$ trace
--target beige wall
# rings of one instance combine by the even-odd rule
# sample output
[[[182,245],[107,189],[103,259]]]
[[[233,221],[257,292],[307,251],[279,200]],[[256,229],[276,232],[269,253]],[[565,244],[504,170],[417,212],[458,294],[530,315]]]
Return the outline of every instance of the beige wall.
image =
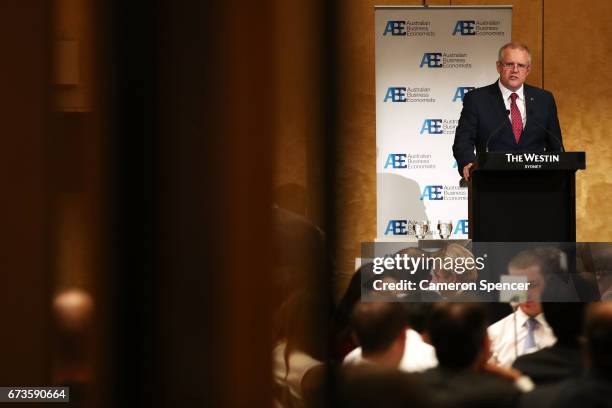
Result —
[[[555,94],[559,110],[559,115],[567,149],[587,152],[587,170],[579,174],[577,184],[577,239],[583,241],[612,241],[612,229],[606,228],[606,221],[612,217],[612,206],[605,200],[612,192],[612,176],[607,172],[612,159],[612,142],[608,141],[606,131],[612,124],[609,102],[612,96],[612,74],[607,57],[612,54],[612,27],[606,21],[612,13],[612,2],[604,0],[589,2],[575,0],[455,1],[427,1],[431,5],[472,5],[477,4],[498,5],[513,4],[513,40],[524,42],[531,48],[533,56],[532,72],[527,82],[536,86],[543,86]],[[336,189],[339,211],[338,227],[339,239],[337,293],[342,293],[354,270],[354,258],[359,255],[359,243],[374,240],[376,229],[374,44],[374,5],[421,5],[422,1],[361,1],[343,0],[339,7],[339,84],[339,146],[341,154],[337,167],[338,184]],[[298,106],[284,105],[285,115],[281,118],[283,134],[277,156],[277,182],[291,181],[306,186],[307,163],[306,144],[310,134],[307,128],[307,118],[294,109],[310,111]],[[310,74],[303,71],[293,94],[304,102],[304,82]],[[298,64],[287,60],[284,64]],[[495,69],[492,58],[491,69]]]
[[[579,173],[577,179],[577,241],[612,241],[612,229],[608,224],[612,217],[612,206],[608,201],[612,194],[612,139],[610,133],[612,126],[612,70],[609,59],[612,54],[612,27],[608,21],[612,13],[612,2],[605,0],[586,2],[575,0],[545,1],[544,25],[545,29],[544,42],[545,46],[544,63],[545,69],[544,86],[554,92],[558,106],[560,120],[567,150],[586,151],[587,159],[587,170]]]

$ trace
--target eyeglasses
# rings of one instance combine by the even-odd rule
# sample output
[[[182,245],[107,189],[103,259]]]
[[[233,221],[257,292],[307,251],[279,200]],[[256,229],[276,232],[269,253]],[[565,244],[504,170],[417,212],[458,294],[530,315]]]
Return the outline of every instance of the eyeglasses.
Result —
[[[530,65],[526,64],[514,63],[506,62],[502,62],[500,61],[501,66],[506,69],[510,70],[514,70],[515,66],[518,71],[524,71],[528,69]]]

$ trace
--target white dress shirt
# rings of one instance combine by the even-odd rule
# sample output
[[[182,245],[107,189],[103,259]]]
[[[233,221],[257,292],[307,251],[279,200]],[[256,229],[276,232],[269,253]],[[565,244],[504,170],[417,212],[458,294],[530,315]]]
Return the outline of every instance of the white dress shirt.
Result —
[[[414,330],[408,329],[406,333],[405,350],[398,367],[401,370],[407,372],[420,372],[437,366],[438,362],[435,353],[435,349],[428,343],[424,342],[420,334]],[[350,352],[345,358],[343,362],[344,365],[360,365],[368,362],[362,356],[362,349],[359,347]]]
[[[508,111],[511,111],[511,94],[515,92],[518,96],[516,102],[521,115],[523,127],[523,130],[527,121],[526,114],[526,108],[524,92],[524,88],[523,84],[517,91],[512,91],[508,89],[498,80],[498,84],[501,91],[505,106]],[[508,116],[511,123],[511,112]]]
[[[538,323],[534,330],[535,348],[528,350],[524,349],[525,340],[528,332],[527,323],[529,316],[522,311],[520,307],[513,313],[493,324],[488,329],[488,334],[491,341],[491,350],[493,354],[491,361],[504,367],[510,367],[516,358],[515,352],[520,356],[552,345],[556,342],[556,338],[542,313],[534,317]],[[515,323],[516,325],[516,340],[515,337]]]

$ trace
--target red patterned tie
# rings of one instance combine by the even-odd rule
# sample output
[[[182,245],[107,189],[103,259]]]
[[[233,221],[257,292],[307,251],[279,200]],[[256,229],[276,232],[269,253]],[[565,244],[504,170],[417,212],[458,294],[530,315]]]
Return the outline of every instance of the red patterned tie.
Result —
[[[516,143],[519,144],[521,134],[523,129],[523,124],[521,114],[518,108],[516,100],[519,96],[515,93],[510,94],[511,102],[511,117],[512,127],[515,138]]]

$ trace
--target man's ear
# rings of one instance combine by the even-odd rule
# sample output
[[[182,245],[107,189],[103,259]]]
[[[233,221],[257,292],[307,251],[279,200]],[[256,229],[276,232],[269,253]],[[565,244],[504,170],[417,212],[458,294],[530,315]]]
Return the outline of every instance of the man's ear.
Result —
[[[351,339],[355,345],[360,346],[360,344],[358,340],[357,336],[354,330],[351,330]]]
[[[483,336],[482,348],[483,358],[483,364],[488,362],[491,359],[492,355],[491,345],[491,341],[488,334],[485,334],[485,336]]]
[[[406,337],[406,331],[408,328],[409,327],[404,327],[400,334],[397,337],[395,341],[395,343],[398,347],[402,347],[405,351]]]
[[[409,326],[405,326],[402,331],[400,335],[399,336],[402,340],[403,341],[405,342],[407,335],[407,330],[409,330]]]

